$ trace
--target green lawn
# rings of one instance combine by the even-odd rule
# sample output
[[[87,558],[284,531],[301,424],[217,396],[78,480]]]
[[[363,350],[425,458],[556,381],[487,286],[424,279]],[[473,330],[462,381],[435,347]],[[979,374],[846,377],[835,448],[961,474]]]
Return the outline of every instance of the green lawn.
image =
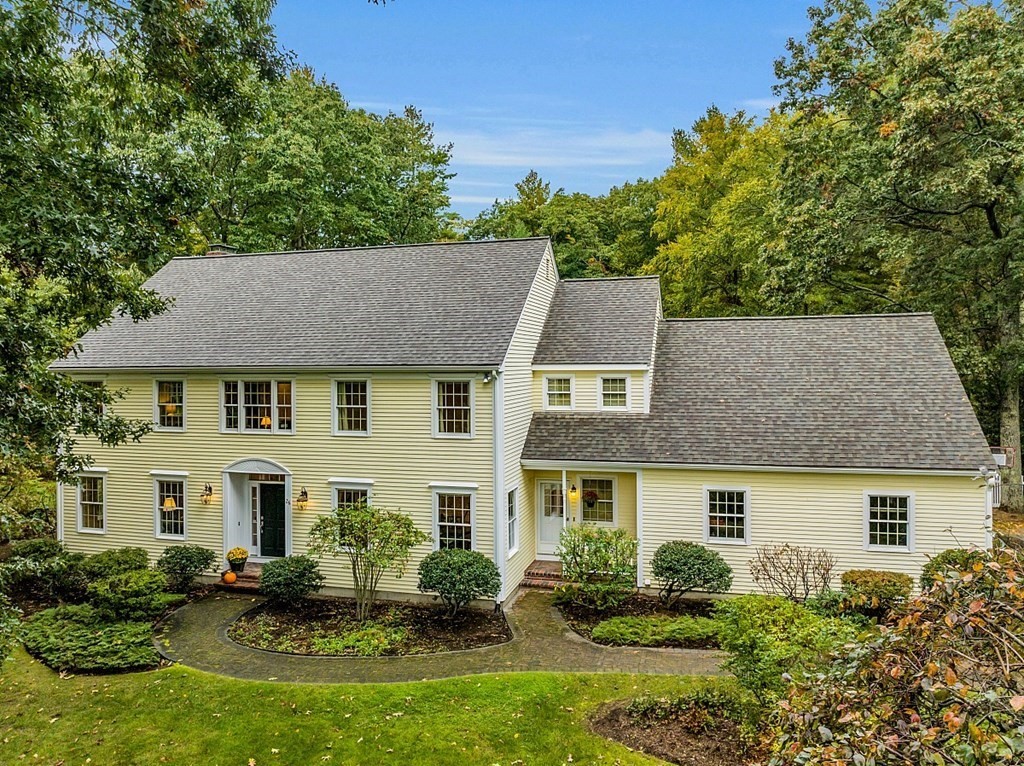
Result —
[[[237,681],[179,667],[138,674],[63,678],[20,652],[0,670],[0,763],[77,764],[195,764],[199,766],[236,766],[278,764],[555,764],[572,763],[647,764],[656,763],[588,732],[585,717],[604,701],[635,696],[641,692],[666,693],[690,683],[687,679],[630,675],[506,674],[397,685],[306,686]]]

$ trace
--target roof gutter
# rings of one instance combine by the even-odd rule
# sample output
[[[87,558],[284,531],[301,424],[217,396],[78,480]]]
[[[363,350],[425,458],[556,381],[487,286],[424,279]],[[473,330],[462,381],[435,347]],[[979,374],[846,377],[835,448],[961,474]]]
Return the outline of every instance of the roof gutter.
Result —
[[[547,460],[521,459],[523,468],[535,470],[559,470],[565,468],[585,468],[598,467],[608,470],[670,469],[745,472],[765,472],[836,474],[959,476],[974,477],[978,476],[978,469],[928,469],[853,467],[846,466],[824,467],[781,465],[706,464],[694,463],[627,462],[566,460]]]

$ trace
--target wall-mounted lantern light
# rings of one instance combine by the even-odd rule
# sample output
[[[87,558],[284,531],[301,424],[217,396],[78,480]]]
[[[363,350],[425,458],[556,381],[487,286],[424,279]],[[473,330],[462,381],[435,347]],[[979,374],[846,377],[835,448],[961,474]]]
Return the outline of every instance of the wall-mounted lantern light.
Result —
[[[578,492],[577,488],[574,483],[570,488],[569,493],[570,501],[575,503],[578,498]]]
[[[297,509],[301,511],[306,509],[308,504],[309,499],[307,489],[303,486],[300,491],[296,500],[296,505]]]
[[[200,500],[202,504],[207,505],[211,504],[213,495],[212,487],[210,483],[206,483],[199,495]]]

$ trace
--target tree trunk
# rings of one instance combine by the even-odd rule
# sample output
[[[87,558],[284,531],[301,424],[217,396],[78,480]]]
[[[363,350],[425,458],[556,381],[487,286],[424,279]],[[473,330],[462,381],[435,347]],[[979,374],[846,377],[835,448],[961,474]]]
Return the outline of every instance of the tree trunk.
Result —
[[[1004,323],[1001,341],[1003,347],[1002,378],[1002,400],[1000,404],[1000,440],[1001,446],[1013,449],[1013,464],[1002,471],[1002,498],[1001,507],[1011,512],[1024,512],[1024,495],[1022,495],[1021,449],[1020,374],[1020,363],[1018,358],[1021,342],[1021,318],[1019,309],[1011,312]]]

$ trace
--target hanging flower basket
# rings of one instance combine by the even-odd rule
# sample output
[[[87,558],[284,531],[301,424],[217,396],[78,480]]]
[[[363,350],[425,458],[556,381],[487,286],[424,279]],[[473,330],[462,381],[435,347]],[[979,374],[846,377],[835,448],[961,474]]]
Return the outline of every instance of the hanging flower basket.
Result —
[[[587,508],[593,508],[600,497],[595,490],[585,490],[582,494],[582,498]]]

